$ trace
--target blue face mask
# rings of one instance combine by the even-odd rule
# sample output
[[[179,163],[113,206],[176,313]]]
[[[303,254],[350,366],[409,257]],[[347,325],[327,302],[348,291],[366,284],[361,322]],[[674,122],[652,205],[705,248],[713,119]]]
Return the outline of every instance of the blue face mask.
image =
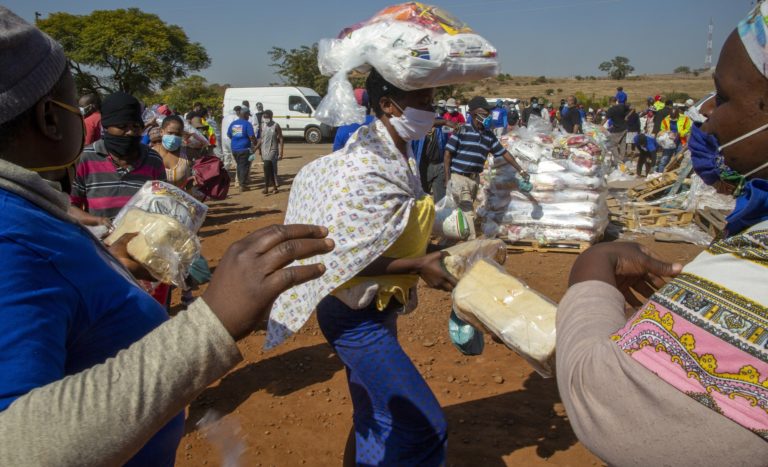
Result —
[[[491,115],[489,115],[484,119],[482,123],[484,127],[484,128],[488,129],[492,127],[491,126],[493,119]]]
[[[169,151],[174,151],[178,150],[181,146],[182,142],[182,137],[174,135],[162,135],[162,144],[165,149]]]
[[[729,235],[735,234],[768,218],[768,181],[761,179],[746,180],[748,177],[768,167],[768,161],[744,175],[740,174],[726,165],[722,153],[723,149],[758,133],[768,128],[766,124],[735,139],[721,146],[717,140],[716,136],[706,133],[697,126],[691,127],[691,136],[688,143],[691,154],[691,159],[694,170],[706,184],[713,185],[719,181],[723,181],[736,187],[732,195],[737,198],[735,210],[726,218],[728,223],[726,229]]]

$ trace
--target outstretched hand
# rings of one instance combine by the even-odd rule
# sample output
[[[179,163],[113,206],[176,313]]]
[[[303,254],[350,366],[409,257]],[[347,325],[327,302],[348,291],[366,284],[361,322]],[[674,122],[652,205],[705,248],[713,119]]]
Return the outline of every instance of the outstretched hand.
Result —
[[[615,242],[601,244],[591,247],[578,258],[571,271],[569,285],[590,280],[600,280],[616,287],[624,295],[627,302],[633,306],[639,306],[658,289],[666,283],[664,277],[674,277],[682,271],[682,265],[678,263],[671,263],[661,260],[646,247],[632,242]]]
[[[257,231],[230,246],[218,266],[207,289],[202,297],[233,338],[238,339],[250,333],[270,310],[273,303],[281,293],[296,285],[318,278],[325,272],[325,265],[319,264],[286,267],[295,260],[308,258],[331,251],[334,247],[334,241],[325,238],[329,232],[325,227],[310,225],[273,225]]]

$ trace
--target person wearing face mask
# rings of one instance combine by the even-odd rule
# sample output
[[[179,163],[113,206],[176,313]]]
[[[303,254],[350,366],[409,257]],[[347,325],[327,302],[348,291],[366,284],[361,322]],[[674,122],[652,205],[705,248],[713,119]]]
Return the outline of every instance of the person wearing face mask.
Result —
[[[692,127],[692,120],[687,116],[681,113],[678,108],[673,108],[671,112],[661,123],[660,132],[669,132],[674,135],[676,146],[672,148],[662,150],[662,156],[657,169],[658,172],[662,172],[673,156],[680,151],[681,147],[687,145],[687,141]]]
[[[445,463],[447,430],[445,418],[435,396],[397,341],[397,315],[414,310],[417,302],[416,287],[420,278],[430,287],[450,291],[457,281],[441,266],[442,252],[427,252],[435,215],[434,200],[423,191],[411,144],[425,136],[435,124],[434,89],[401,90],[387,80],[374,68],[366,80],[366,89],[377,121],[354,132],[343,149],[316,160],[302,168],[293,182],[285,220],[292,222],[322,222],[327,225],[338,248],[324,261],[328,268],[325,279],[292,289],[278,299],[270,316],[266,346],[271,349],[307,321],[315,308],[321,331],[346,367],[353,408],[353,431],[348,441],[345,462],[376,466],[384,458],[390,465],[440,465]]]
[[[575,134],[582,133],[582,118],[578,111],[578,102],[575,96],[572,95],[567,98],[567,103],[561,111],[561,118],[560,123],[564,131],[568,133]],[[569,109],[573,109],[572,113]]]
[[[86,146],[90,145],[101,138],[101,114],[100,110],[101,106],[101,100],[98,94],[94,93],[90,93],[82,96],[77,102],[84,117],[85,129],[86,130],[85,141]]]
[[[102,139],[85,148],[77,164],[70,199],[72,205],[93,215],[110,218],[114,218],[131,197],[136,193],[147,180],[166,180],[165,168],[162,159],[155,151],[140,143],[143,129],[140,102],[134,97],[121,91],[108,96],[104,101],[102,108],[102,124],[104,128]]]
[[[446,102],[446,110],[443,115],[443,119],[447,121],[458,125],[462,125],[466,123],[465,118],[459,110],[457,102],[455,98],[449,98]]]
[[[538,98],[534,96],[530,100],[530,106],[526,107],[523,111],[522,115],[521,122],[523,126],[527,126],[531,115],[535,115],[541,118],[541,109],[539,103]]]
[[[495,104],[495,108],[491,109],[492,121],[491,126],[492,126],[494,133],[498,138],[506,134],[509,122],[508,121],[508,112],[504,105],[502,100],[498,99]]]
[[[270,185],[274,187],[273,193],[279,193],[278,172],[278,161],[282,159],[284,154],[284,140],[281,128],[273,119],[273,112],[269,109],[264,112],[258,138],[255,144],[260,153],[264,167],[265,183],[263,193],[268,194]]]
[[[694,170],[707,183],[736,196],[736,208],[727,217],[726,233],[686,266],[662,263],[641,246],[624,242],[594,246],[580,256],[571,272],[569,289],[557,311],[557,382],[569,419],[580,441],[609,465],[717,465],[764,466],[768,457],[768,359],[765,328],[768,311],[768,179],[768,112],[763,104],[768,91],[768,47],[765,43],[768,5],[762,0],[726,39],[714,75],[718,102],[701,128],[694,126],[688,143]],[[625,298],[639,310],[627,320],[625,316]],[[628,287],[651,299],[642,304]],[[665,285],[659,276],[676,276]]]
[[[159,132],[160,138],[158,143],[152,145],[152,149],[161,156],[165,169],[167,181],[185,190],[189,185],[190,179],[192,175],[192,166],[183,149],[182,145],[184,130],[184,122],[180,116],[171,116],[163,119]]]
[[[496,157],[502,157],[519,172],[522,177],[527,181],[530,177],[520,166],[511,154],[503,147],[494,133],[490,129],[492,118],[487,100],[479,95],[471,99],[468,104],[469,112],[472,118],[470,124],[463,125],[460,130],[452,135],[446,144],[444,165],[446,184],[448,188],[447,195],[453,196],[469,219],[470,229],[470,238],[475,238],[474,213],[474,202],[477,197],[479,177],[489,153]]]
[[[328,231],[318,226],[270,226],[235,243],[224,255],[204,296],[170,320],[162,307],[143,291],[118,259],[128,258],[125,237],[107,249],[68,214],[69,199],[53,181],[61,180],[82,151],[85,132],[76,99],[75,84],[61,45],[4,7],[0,6],[0,157],[0,256],[4,259],[0,274],[0,420],[0,466],[40,465],[75,466],[84,465],[174,466],[177,447],[184,431],[184,407],[243,359],[234,340],[250,334],[278,295],[292,285],[321,276],[324,269],[319,265],[283,268],[298,258],[328,252],[333,246],[324,237]]]

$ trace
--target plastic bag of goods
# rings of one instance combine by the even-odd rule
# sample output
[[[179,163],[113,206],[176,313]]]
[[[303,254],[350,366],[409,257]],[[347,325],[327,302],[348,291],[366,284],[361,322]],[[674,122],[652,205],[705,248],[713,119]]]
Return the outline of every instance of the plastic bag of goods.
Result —
[[[457,205],[452,196],[446,195],[436,204],[435,221],[432,231],[432,234],[437,237],[452,241],[464,240],[469,237],[470,231],[469,220],[463,212]]]
[[[656,140],[659,145],[664,149],[672,149],[676,148],[677,144],[673,133],[669,132],[660,132],[657,136]]]
[[[474,263],[483,259],[488,259],[503,264],[506,259],[506,247],[502,240],[490,240],[484,239],[463,242],[443,250],[446,254],[442,260],[444,268],[457,279],[461,279]],[[464,355],[480,355],[484,348],[483,332],[463,320],[461,320],[453,310],[448,322],[449,337],[456,348]]]
[[[320,39],[318,46],[318,65],[321,73],[331,77],[326,96],[318,107],[315,115],[321,122],[334,126],[351,123],[363,123],[366,111],[355,103],[352,87],[347,78],[348,73],[354,70],[365,73],[373,67],[390,83],[403,90],[416,90],[479,80],[497,75],[499,70],[496,48],[461,21],[440,8],[417,2],[409,2],[388,7],[367,20],[346,28],[334,39]]]
[[[109,246],[126,234],[138,234],[127,243],[127,252],[160,282],[172,284],[178,287],[186,288],[185,279],[193,262],[200,256],[200,243],[196,233],[204,221],[208,207],[182,190],[165,182],[155,181],[148,181],[129,201],[114,220],[115,230],[104,242]]]
[[[557,211],[506,211],[501,216],[496,218],[496,222],[500,224],[508,224],[524,226],[545,226],[561,228],[586,229],[594,231],[604,228],[607,223],[608,215],[607,211],[601,211],[595,215],[583,215]]]
[[[553,376],[556,335],[555,326],[557,305],[529,288],[522,282],[508,274],[499,267],[486,260],[482,260],[475,263],[458,283],[452,294],[454,307],[459,318],[470,323],[478,323],[498,337],[509,347],[530,363],[539,374],[547,378]]]
[[[483,239],[459,243],[443,250],[446,254],[443,259],[443,265],[447,271],[457,279],[461,279],[474,263],[483,259],[489,259],[494,261],[499,264],[503,264],[506,259],[506,246],[502,240]]]
[[[560,216],[579,215],[591,217],[600,215],[605,213],[605,208],[601,203],[587,202],[542,203],[533,202],[528,200],[519,200],[515,199],[510,202],[505,210],[505,214],[507,213],[518,216],[529,216],[533,219],[535,219],[549,215]]]
[[[503,225],[498,228],[497,235],[504,238],[513,243],[523,240],[527,240],[534,239],[543,245],[547,245],[564,242],[583,242],[594,243],[602,237],[605,227],[594,229],[562,228],[556,228],[544,226],[533,225],[529,226],[513,225]]]

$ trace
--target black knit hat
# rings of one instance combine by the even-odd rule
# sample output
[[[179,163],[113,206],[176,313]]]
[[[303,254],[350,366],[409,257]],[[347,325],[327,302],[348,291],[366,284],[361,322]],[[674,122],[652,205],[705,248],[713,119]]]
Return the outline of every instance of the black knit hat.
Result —
[[[485,98],[480,96],[475,96],[469,101],[468,105],[468,109],[470,112],[474,110],[482,108],[486,110],[490,110],[490,106]]]
[[[140,102],[134,97],[129,94],[122,92],[117,92],[110,95],[104,100],[101,111],[102,117],[102,126],[105,127],[120,125],[130,123],[142,123],[142,111]]]

